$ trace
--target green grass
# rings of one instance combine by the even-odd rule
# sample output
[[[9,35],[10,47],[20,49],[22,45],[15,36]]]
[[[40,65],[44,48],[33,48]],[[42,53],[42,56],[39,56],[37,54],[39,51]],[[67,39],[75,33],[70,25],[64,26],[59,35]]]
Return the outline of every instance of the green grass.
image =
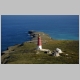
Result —
[[[59,55],[61,56],[59,57],[55,57],[40,51],[39,53],[41,54],[36,54],[37,50],[36,52],[36,48],[37,44],[33,43],[26,42],[21,46],[17,47],[13,53],[3,55],[1,58],[3,59],[1,59],[3,64],[4,60],[8,60],[4,63],[9,64],[79,64],[79,41],[75,41],[63,40],[52,40],[50,41],[49,41],[45,44],[43,44],[43,48],[48,49],[50,49],[52,51],[56,49],[57,47],[61,49],[64,53]],[[69,55],[66,55],[67,54]]]

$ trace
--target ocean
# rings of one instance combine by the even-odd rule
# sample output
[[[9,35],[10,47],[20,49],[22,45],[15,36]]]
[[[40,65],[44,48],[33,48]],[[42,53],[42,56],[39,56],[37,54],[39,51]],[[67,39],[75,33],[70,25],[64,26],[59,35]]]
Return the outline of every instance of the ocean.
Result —
[[[7,47],[17,45],[15,44],[20,44],[24,42],[29,40],[30,38],[27,33],[28,33],[29,30],[41,31],[46,33],[50,35],[53,39],[60,40],[79,40],[79,15],[1,15],[1,51],[3,51],[7,49]]]

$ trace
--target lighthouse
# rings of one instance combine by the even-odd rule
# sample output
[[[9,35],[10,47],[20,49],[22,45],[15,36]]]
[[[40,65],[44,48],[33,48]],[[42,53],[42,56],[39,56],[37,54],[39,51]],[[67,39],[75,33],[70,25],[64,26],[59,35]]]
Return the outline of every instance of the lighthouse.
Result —
[[[38,34],[38,38],[37,45],[37,50],[42,50],[42,45],[41,38],[40,34]]]

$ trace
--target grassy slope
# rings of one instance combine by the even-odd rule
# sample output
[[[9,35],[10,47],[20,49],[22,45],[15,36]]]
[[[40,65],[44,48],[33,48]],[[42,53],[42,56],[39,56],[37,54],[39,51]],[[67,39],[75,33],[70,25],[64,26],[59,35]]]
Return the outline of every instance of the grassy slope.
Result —
[[[5,63],[10,64],[79,64],[79,41],[75,41],[61,40],[52,40],[50,41],[49,41],[45,44],[43,44],[43,48],[50,49],[52,51],[56,49],[54,48],[58,48],[57,47],[61,49],[63,49],[61,50],[65,53],[61,54],[61,56],[59,57],[55,57],[48,54],[46,54],[42,52],[39,53],[41,54],[36,54],[36,49],[35,51],[36,45],[35,43],[31,43],[27,42],[25,43],[21,46],[17,47],[13,53],[3,55],[2,58],[3,62],[5,60],[4,64]],[[68,56],[64,54],[70,54]]]

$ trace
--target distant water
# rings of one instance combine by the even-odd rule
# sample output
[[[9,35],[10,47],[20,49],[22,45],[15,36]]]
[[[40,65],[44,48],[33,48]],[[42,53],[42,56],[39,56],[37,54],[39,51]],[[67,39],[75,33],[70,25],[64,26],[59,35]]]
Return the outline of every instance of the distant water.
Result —
[[[1,51],[3,51],[7,49],[7,47],[12,46],[16,44],[19,44],[25,41],[28,41],[30,37],[27,34],[28,31],[31,30],[42,31],[48,34],[53,38],[59,40],[79,40],[79,15],[2,15],[1,18]]]

